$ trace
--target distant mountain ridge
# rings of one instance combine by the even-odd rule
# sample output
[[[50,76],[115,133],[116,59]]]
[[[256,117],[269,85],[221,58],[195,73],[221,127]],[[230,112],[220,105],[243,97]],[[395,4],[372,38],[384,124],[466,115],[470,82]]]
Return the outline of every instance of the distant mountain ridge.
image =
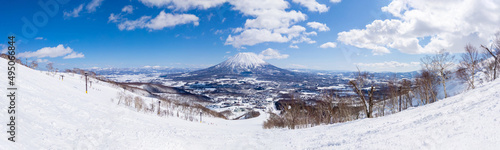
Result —
[[[169,78],[176,80],[209,80],[215,78],[236,78],[253,77],[262,80],[279,81],[283,81],[302,82],[307,80],[316,79],[323,79],[315,74],[308,73],[296,72],[280,68],[270,64],[266,62],[261,58],[257,55],[253,53],[238,53],[227,60],[214,66],[204,69],[182,74],[163,75],[162,77]]]

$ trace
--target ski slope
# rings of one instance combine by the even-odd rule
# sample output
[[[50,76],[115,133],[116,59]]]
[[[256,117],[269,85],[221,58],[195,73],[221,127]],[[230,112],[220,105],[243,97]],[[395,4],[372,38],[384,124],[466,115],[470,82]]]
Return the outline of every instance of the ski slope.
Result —
[[[0,141],[0,149],[141,149],[281,149],[438,149],[500,149],[500,81],[489,83],[478,88],[431,104],[388,116],[370,119],[365,119],[339,124],[319,126],[305,129],[290,130],[286,129],[262,129],[262,123],[268,115],[262,112],[260,117],[246,120],[225,120],[213,118],[203,118],[203,123],[186,121],[175,117],[159,117],[152,114],[136,111],[132,108],[116,104],[110,100],[121,90],[102,82],[94,83],[88,94],[85,93],[85,82],[81,76],[65,74],[64,81],[58,80],[58,75],[52,76],[42,72],[18,66],[19,99],[17,103],[17,124],[16,143],[7,140],[7,126],[8,116],[7,112],[8,102],[6,96],[2,96],[0,104],[0,130],[4,137]],[[0,73],[0,89],[5,90],[7,82],[6,73]],[[5,72],[7,61],[0,58],[0,69]]]

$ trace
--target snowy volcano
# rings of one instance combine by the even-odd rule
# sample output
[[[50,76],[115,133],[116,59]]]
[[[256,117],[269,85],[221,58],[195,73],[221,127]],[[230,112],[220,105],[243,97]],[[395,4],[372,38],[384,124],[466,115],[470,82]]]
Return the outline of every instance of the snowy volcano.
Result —
[[[254,68],[261,67],[268,64],[257,55],[254,53],[239,53],[236,55],[231,57],[227,60],[215,66],[215,67],[222,68],[230,68],[249,69]]]
[[[204,69],[184,74],[169,75],[165,75],[162,77],[172,78],[175,80],[210,80],[216,78],[238,78],[251,77],[265,80],[280,81],[303,81],[309,79],[318,78],[313,75],[304,73],[295,72],[280,68],[270,64],[264,61],[264,60],[254,53],[238,53],[227,60],[214,66]]]

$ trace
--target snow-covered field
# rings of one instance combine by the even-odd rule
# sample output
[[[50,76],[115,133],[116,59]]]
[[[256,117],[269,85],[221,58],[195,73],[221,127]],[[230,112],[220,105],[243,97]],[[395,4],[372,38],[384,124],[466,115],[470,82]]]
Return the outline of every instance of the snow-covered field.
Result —
[[[500,148],[500,81],[489,83],[478,88],[431,104],[388,116],[370,119],[365,119],[339,124],[319,126],[305,129],[290,130],[286,129],[262,129],[262,123],[268,115],[262,112],[260,117],[246,120],[226,120],[211,118],[203,118],[203,123],[186,121],[175,117],[162,117],[137,111],[111,101],[120,90],[105,83],[94,83],[88,94],[85,94],[85,81],[79,76],[65,74],[64,81],[58,80],[58,75],[52,76],[42,72],[20,67],[17,75],[19,87],[19,99],[17,103],[17,133],[15,144],[7,140],[7,126],[8,116],[7,112],[8,102],[6,96],[2,96],[0,104],[0,130],[4,135],[0,142],[0,149],[176,149],[322,149],[496,149]],[[7,81],[6,73],[0,73],[0,89],[5,92]],[[6,71],[6,60],[0,58],[0,70]]]

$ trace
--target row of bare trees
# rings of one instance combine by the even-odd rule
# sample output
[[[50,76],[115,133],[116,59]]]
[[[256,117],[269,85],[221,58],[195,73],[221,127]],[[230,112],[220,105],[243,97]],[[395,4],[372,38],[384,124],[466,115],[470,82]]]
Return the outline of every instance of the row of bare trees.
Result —
[[[263,124],[263,128],[269,129],[270,128],[286,128],[293,129],[310,127],[319,125],[324,124],[329,124],[354,120],[359,118],[359,112],[363,108],[352,105],[350,98],[345,97],[341,98],[336,96],[332,93],[325,95],[323,101],[316,101],[313,105],[307,104],[303,101],[294,97],[290,100],[285,102],[281,102],[280,108],[281,110],[280,114],[276,114],[270,111],[269,110],[270,117]]]
[[[283,103],[281,113],[277,114],[271,113],[270,117],[264,124],[264,128],[288,128],[293,129],[313,126],[321,124],[328,124],[353,120],[360,118],[372,118],[402,111],[416,105],[426,105],[438,101],[438,93],[442,92],[445,99],[451,95],[447,90],[447,83],[452,80],[460,80],[467,84],[469,89],[473,89],[477,87],[477,78],[475,77],[478,72],[483,72],[486,76],[486,82],[496,80],[498,72],[497,68],[500,62],[498,57],[500,53],[500,34],[497,34],[497,38],[492,46],[488,47],[481,45],[482,52],[468,43],[464,48],[464,52],[458,62],[451,53],[441,50],[434,55],[425,56],[421,60],[421,70],[413,80],[405,79],[399,79],[395,76],[390,79],[387,79],[385,84],[377,83],[373,80],[373,75],[367,72],[362,72],[358,69],[354,79],[350,80],[347,84],[352,88],[354,95],[342,97],[332,96],[336,94],[326,94],[322,100],[312,105],[308,105],[299,99],[295,98],[287,103]]]
[[[498,58],[500,54],[500,32],[496,37],[494,43],[489,47],[482,45],[480,46],[483,51],[482,53],[475,47],[469,44],[465,46],[465,52],[466,53],[462,54],[462,58],[459,63],[458,68],[456,72],[457,78],[464,82],[468,84],[468,89],[476,89],[476,82],[475,74],[478,72],[483,72],[486,77],[486,82],[492,81],[496,79],[498,74],[497,68],[500,62]]]

